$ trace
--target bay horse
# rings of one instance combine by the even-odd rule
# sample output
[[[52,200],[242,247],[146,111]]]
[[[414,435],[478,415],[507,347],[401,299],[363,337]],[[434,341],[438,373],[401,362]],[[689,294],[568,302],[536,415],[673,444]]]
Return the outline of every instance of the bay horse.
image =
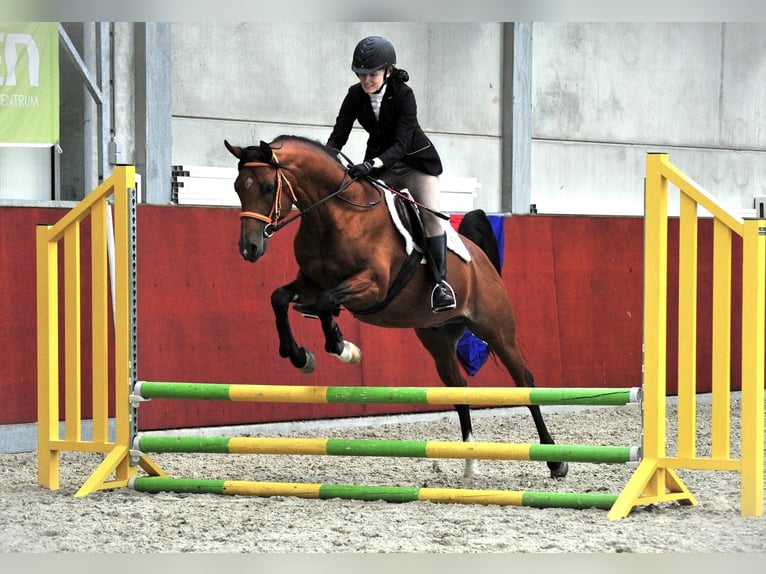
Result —
[[[259,146],[238,147],[224,140],[225,147],[238,159],[238,175],[233,185],[241,203],[239,250],[244,259],[254,263],[265,254],[270,237],[295,219],[300,219],[292,247],[299,270],[294,280],[274,290],[271,299],[279,341],[279,354],[305,373],[313,371],[316,362],[312,352],[298,345],[292,333],[288,313],[290,303],[318,318],[325,338],[325,351],[350,364],[361,361],[361,350],[350,341],[345,341],[335,318],[343,307],[358,320],[381,328],[412,328],[422,345],[432,355],[440,381],[448,387],[464,387],[468,385],[460,370],[456,351],[458,342],[467,328],[488,344],[490,351],[502,362],[517,386],[535,386],[517,342],[514,312],[498,268],[477,244],[487,238],[461,236],[471,260],[448,253],[448,280],[457,295],[457,308],[435,314],[430,307],[431,278],[428,266],[420,264],[423,255],[415,249],[408,255],[402,234],[394,224],[383,194],[397,191],[383,188],[373,180],[351,178],[335,151],[304,137],[281,135],[269,143],[261,141]],[[474,440],[469,405],[455,405],[464,443]],[[541,444],[554,444],[538,406],[529,406]],[[547,462],[552,477],[564,477],[568,472],[567,462]],[[479,474],[476,460],[466,460],[465,477]],[[486,214],[479,210],[495,243]],[[469,220],[477,214],[466,214]]]

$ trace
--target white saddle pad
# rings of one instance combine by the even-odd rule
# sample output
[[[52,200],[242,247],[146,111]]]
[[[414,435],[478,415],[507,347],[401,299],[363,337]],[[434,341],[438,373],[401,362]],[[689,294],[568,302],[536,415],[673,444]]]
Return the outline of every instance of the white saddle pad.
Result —
[[[396,228],[405,240],[405,245],[406,253],[409,255],[416,246],[413,238],[401,219],[395,205],[395,194],[384,188],[384,194],[389,213]],[[460,236],[447,220],[439,219],[446,234],[447,240],[447,248],[453,252],[466,262],[471,262],[471,257]],[[411,197],[408,190],[404,189],[399,192]],[[422,263],[426,262],[424,256]]]

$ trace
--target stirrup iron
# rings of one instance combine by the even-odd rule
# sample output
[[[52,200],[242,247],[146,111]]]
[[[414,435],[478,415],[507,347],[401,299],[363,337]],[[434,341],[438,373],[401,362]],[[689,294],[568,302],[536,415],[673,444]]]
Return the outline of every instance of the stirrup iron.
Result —
[[[445,280],[440,281],[433,287],[431,295],[431,308],[433,312],[442,312],[451,310],[456,308],[456,298],[453,288]],[[440,296],[441,301],[437,301],[437,296]]]

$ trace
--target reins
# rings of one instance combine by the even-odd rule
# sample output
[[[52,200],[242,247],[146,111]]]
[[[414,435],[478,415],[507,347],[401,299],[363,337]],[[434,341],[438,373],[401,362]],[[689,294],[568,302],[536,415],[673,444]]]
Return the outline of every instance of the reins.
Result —
[[[400,191],[387,184],[383,181],[372,177],[369,175],[362,176],[377,189],[381,193],[387,190],[388,191],[405,201],[414,205],[420,209],[427,211],[440,218],[449,221],[450,217],[442,212],[432,209],[425,205],[417,201],[411,196]],[[344,154],[340,151],[337,151],[338,155],[344,158],[348,165],[349,168],[352,164],[351,160]]]
[[[266,223],[263,233],[266,238],[271,237],[274,233],[288,224],[331,199],[337,197],[357,207],[371,207],[380,203],[381,199],[364,205],[356,204],[345,198],[338,196],[344,191],[357,179],[348,178],[346,171],[337,190],[305,208],[300,206],[291,183],[284,173],[283,169],[279,164],[277,156],[272,152],[273,163],[253,161],[242,164],[239,168],[250,167],[272,167],[276,169],[275,178],[275,198],[268,216],[256,212],[242,211],[239,216],[241,218],[251,218]],[[299,212],[288,217],[280,222],[280,216],[282,205],[283,182],[289,191],[292,202],[298,208]],[[376,187],[383,198],[382,192]]]

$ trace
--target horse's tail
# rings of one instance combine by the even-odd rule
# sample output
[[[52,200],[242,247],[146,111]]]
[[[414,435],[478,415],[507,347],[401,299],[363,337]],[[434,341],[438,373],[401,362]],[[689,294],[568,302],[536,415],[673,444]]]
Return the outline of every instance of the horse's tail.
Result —
[[[499,274],[501,274],[501,262],[499,254],[499,245],[492,226],[486,213],[480,209],[475,209],[465,214],[458,228],[459,233],[473,242],[483,250]],[[534,387],[534,378],[531,372],[525,366],[525,378],[526,386]],[[496,356],[493,350],[490,349],[490,354]]]
[[[501,274],[501,265],[498,242],[486,213],[481,209],[475,209],[465,214],[458,228],[458,233],[469,239],[483,250],[499,274]]]

